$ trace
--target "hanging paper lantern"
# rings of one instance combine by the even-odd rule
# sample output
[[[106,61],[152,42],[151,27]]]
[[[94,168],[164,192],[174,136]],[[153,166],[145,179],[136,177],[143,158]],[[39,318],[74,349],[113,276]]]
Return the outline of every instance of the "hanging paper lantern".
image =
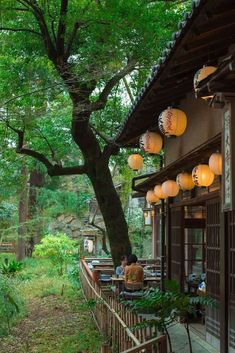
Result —
[[[156,196],[160,199],[166,199],[168,196],[164,193],[162,189],[162,185],[158,184],[160,185],[156,185],[154,189],[154,192]]]
[[[209,161],[209,166],[212,172],[216,175],[222,175],[222,155],[219,153],[214,153],[210,156]]]
[[[159,128],[162,133],[167,136],[179,136],[183,134],[186,128],[187,124],[187,119],[186,115],[182,110],[169,108],[165,110],[160,114],[158,121]]]
[[[199,83],[210,75],[214,73],[217,69],[216,67],[212,66],[202,66],[204,67],[197,71],[194,77],[194,89],[196,93],[197,91],[197,87]],[[206,100],[212,98],[213,96],[209,95],[211,96],[203,96],[202,98]]]
[[[195,185],[192,179],[192,175],[188,173],[181,173],[177,175],[176,180],[177,184],[179,185],[180,189],[185,190],[192,190],[195,186]]]
[[[176,182],[175,180],[169,180],[165,181],[162,185],[162,190],[167,196],[171,197],[175,197],[179,192],[179,186]]]
[[[156,195],[153,190],[149,190],[146,195],[146,201],[151,204],[157,203],[159,200],[159,199]]]
[[[140,137],[140,148],[144,150],[147,153],[153,154],[157,154],[161,151],[163,142],[160,134],[153,132],[148,131]]]
[[[196,90],[199,83],[217,70],[217,68],[213,66],[203,66],[202,68],[197,71],[194,77],[194,89]]]
[[[214,179],[214,174],[211,170],[207,164],[200,164],[193,169],[192,174],[192,178],[195,185],[200,186],[208,187],[209,186],[213,183]]]
[[[138,171],[143,165],[143,159],[141,155],[137,154],[133,154],[128,157],[128,164],[131,169],[135,171]]]

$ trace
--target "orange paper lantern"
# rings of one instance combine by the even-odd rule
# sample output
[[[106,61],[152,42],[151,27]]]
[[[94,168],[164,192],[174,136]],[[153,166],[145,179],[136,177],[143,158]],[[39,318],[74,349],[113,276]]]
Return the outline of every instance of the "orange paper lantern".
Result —
[[[192,190],[195,186],[195,185],[192,179],[192,175],[188,173],[181,173],[177,175],[176,181],[179,186],[181,190]]]
[[[168,180],[164,182],[163,181],[162,187],[162,191],[169,197],[175,197],[179,192],[179,186],[176,182],[175,180]]]
[[[159,128],[162,133],[167,136],[178,136],[182,135],[185,131],[187,124],[187,119],[186,115],[182,110],[169,108],[165,110],[160,114],[158,121]]]
[[[210,157],[209,162],[209,166],[212,172],[216,175],[222,175],[222,155],[219,153],[213,153]]]
[[[193,169],[192,174],[192,179],[195,185],[200,186],[208,187],[209,186],[213,183],[214,179],[214,174],[211,170],[207,164],[200,164]]]
[[[153,154],[157,154],[161,151],[163,142],[161,135],[157,133],[148,131],[140,137],[140,148],[144,150],[147,153]]]
[[[159,199],[156,195],[153,190],[149,190],[146,195],[146,201],[151,204],[154,204],[158,202],[159,200]]]
[[[164,193],[162,189],[162,185],[158,184],[160,185],[156,185],[154,188],[154,192],[156,196],[160,199],[166,199],[168,196]]]
[[[212,66],[202,66],[204,67],[197,71],[194,77],[194,89],[196,93],[197,91],[197,87],[199,83],[210,75],[214,73],[217,69],[216,67]],[[209,95],[211,96],[204,96],[201,98],[206,100],[212,98],[213,96]]]
[[[128,164],[131,169],[135,171],[138,171],[143,165],[143,159],[141,155],[137,154],[133,154],[128,157]]]

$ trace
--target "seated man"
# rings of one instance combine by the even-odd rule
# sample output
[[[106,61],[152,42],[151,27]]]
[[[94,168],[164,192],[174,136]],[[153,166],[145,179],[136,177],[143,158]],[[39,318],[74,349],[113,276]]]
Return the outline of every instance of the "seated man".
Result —
[[[125,288],[128,290],[139,290],[143,288],[144,272],[142,266],[140,266],[137,262],[138,260],[136,255],[133,254],[128,257],[128,266],[125,267],[124,280],[125,278]]]

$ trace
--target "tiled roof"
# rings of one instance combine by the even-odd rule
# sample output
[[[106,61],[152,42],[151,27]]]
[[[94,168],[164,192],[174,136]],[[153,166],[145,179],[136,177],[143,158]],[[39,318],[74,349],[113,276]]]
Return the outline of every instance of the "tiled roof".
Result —
[[[165,65],[170,58],[175,48],[178,44],[190,25],[192,20],[196,17],[207,0],[192,0],[192,8],[190,12],[184,14],[184,19],[179,23],[177,32],[173,33],[172,40],[168,42],[166,48],[163,50],[162,55],[158,60],[156,64],[152,68],[150,76],[147,79],[143,87],[133,103],[128,113],[124,122],[120,128],[115,138],[115,141],[118,142],[120,136],[125,128],[126,124],[137,108],[139,104],[144,98],[146,94],[149,90],[153,82],[157,80],[159,73],[164,69]]]

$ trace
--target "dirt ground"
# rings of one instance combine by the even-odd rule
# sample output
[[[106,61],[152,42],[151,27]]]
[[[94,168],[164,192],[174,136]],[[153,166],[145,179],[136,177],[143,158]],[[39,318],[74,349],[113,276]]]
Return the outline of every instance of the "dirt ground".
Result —
[[[88,311],[75,309],[59,297],[54,295],[51,295],[44,298],[34,298],[28,305],[28,314],[17,326],[13,328],[10,335],[0,340],[0,353],[83,353],[88,352],[99,352],[97,341],[93,343],[87,337],[94,334],[94,326]]]

